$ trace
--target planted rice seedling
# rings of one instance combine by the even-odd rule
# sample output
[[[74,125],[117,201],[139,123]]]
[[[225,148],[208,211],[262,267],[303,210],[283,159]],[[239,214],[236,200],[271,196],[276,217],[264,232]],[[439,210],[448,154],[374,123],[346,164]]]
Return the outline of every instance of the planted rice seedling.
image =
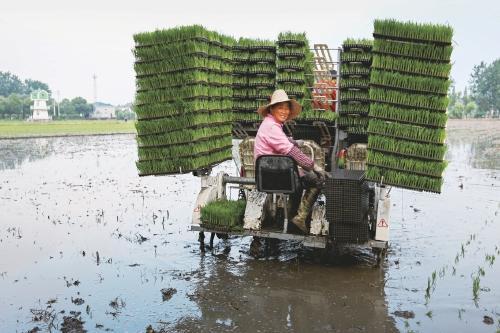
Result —
[[[242,229],[244,215],[246,207],[246,201],[244,200],[233,201],[223,200],[217,200],[209,203],[205,206],[201,208],[201,217],[202,225],[205,226],[224,228],[231,230],[237,230]]]
[[[437,127],[444,128],[446,124],[448,117],[446,113],[437,112],[420,109],[412,109],[399,107],[381,103],[371,103],[368,117],[397,122],[406,123],[429,127]]]
[[[233,114],[234,120],[235,121],[254,122],[258,122],[262,120],[262,118],[258,113],[254,112],[237,112]]]
[[[369,92],[370,100],[373,102],[377,102],[386,103],[399,106],[404,106],[414,108],[419,108],[437,111],[440,112],[445,112],[449,102],[448,96],[424,95],[385,89],[372,87]]]
[[[444,161],[439,162],[435,161],[428,161],[411,158],[403,158],[400,156],[388,154],[370,150],[368,152],[367,163],[370,165],[408,172],[434,177],[441,177],[442,173],[448,164]]]
[[[384,121],[376,119],[371,119],[368,128],[368,132],[375,134],[414,141],[427,143],[444,144],[446,133],[444,129],[432,129],[408,124],[404,124],[393,122]]]
[[[406,91],[421,93],[432,93],[446,96],[450,85],[450,81],[446,79],[431,77],[414,76],[395,72],[390,72],[373,68],[370,75],[370,83],[372,86],[399,89]]]
[[[374,22],[374,33],[375,37],[393,37],[393,39],[401,39],[413,41],[414,40],[424,41],[432,43],[440,43],[448,45],[451,44],[453,30],[450,26],[433,24],[425,24],[409,22],[402,22],[392,19],[381,20],[377,19]]]
[[[451,63],[434,63],[423,60],[411,59],[386,55],[374,54],[372,61],[372,68],[377,69],[400,72],[404,74],[409,74],[427,76],[448,79],[451,69]]]
[[[137,77],[170,73],[192,69],[201,69],[208,70],[212,72],[219,72],[231,74],[233,69],[232,64],[228,62],[209,58],[199,55],[195,55],[193,56],[182,57],[175,59],[167,59],[155,62],[147,63],[135,63],[134,67]]]
[[[450,61],[451,55],[453,49],[451,45],[447,46],[442,46],[417,43],[375,39],[372,52],[376,53],[397,56],[442,62],[447,63]]]
[[[443,182],[441,178],[436,178],[418,175],[389,169],[381,168],[370,165],[367,166],[366,179],[373,181],[395,186],[417,190],[439,193]]]
[[[379,135],[370,135],[368,138],[368,148],[371,149],[389,153],[424,159],[427,159],[437,161],[441,161],[445,155],[446,149],[446,145],[425,144],[406,141],[394,138],[387,137]]]

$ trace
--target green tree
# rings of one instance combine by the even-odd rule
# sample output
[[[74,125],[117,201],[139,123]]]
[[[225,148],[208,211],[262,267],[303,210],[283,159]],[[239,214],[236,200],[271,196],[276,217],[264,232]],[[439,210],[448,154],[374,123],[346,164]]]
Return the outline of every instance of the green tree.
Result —
[[[25,92],[25,87],[22,81],[15,75],[8,72],[0,72],[0,95],[6,97],[14,93],[21,94]]]
[[[92,112],[92,105],[87,103],[87,102],[84,98],[80,97],[76,97],[71,100],[71,102],[75,109],[76,113],[81,114],[84,118],[88,118],[89,117],[91,112]]]
[[[472,98],[477,105],[476,117],[483,117],[489,115],[498,117],[500,113],[500,59],[498,59],[489,65],[483,62],[478,65],[474,66],[470,81],[471,85]]]
[[[30,94],[32,91],[40,89],[43,90],[47,91],[50,95],[51,91],[48,85],[48,84],[42,82],[37,80],[27,79],[25,81],[24,79],[25,92],[26,94]]]

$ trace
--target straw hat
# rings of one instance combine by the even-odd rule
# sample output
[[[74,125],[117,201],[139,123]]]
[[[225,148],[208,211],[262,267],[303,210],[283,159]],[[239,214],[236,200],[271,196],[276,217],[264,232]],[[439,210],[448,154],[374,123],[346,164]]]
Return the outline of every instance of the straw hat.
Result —
[[[300,113],[302,109],[301,105],[294,99],[290,99],[285,91],[281,89],[277,89],[279,90],[274,91],[271,97],[270,103],[264,106],[260,107],[257,111],[262,117],[266,117],[270,111],[270,107],[276,104],[283,102],[290,102],[290,113],[287,120],[295,119]]]

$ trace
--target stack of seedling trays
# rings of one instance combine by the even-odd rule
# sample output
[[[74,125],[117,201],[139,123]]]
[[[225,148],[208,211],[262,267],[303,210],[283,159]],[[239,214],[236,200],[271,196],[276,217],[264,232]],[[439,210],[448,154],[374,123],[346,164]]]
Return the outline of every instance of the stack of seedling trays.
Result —
[[[323,191],[326,198],[326,218],[330,225],[330,234],[332,239],[337,242],[362,243],[368,241],[369,231],[369,226],[367,216],[369,203],[368,190],[368,186],[364,179],[364,171],[346,170],[337,170],[332,173],[332,177],[326,180],[325,187]]]
[[[234,67],[233,74],[233,88],[234,108],[235,112],[234,117],[236,122],[245,123],[255,123],[262,121],[261,116],[255,112],[261,106],[267,104],[275,86],[276,58],[276,47],[274,41],[261,40],[255,39],[242,39],[237,42],[233,48],[233,63]]]
[[[314,84],[313,67],[313,55],[309,47],[309,43],[305,33],[300,33],[284,32],[279,34],[277,43],[276,76],[276,88],[285,90],[290,98],[296,99],[302,106],[302,112],[297,120],[305,120],[332,119],[336,116],[332,112],[328,112],[324,110],[313,110],[312,105],[312,95],[311,91]]]
[[[201,208],[201,226],[209,229],[223,232],[234,231],[243,231],[243,222],[246,205],[246,200],[231,201],[225,200],[217,200],[209,203],[205,206]]]
[[[367,137],[366,132],[368,125],[368,115],[370,106],[369,97],[369,86],[370,68],[372,56],[371,50],[373,44],[373,40],[362,39],[358,40],[354,39],[346,39],[343,44],[343,51],[341,57],[340,106],[338,124],[339,128],[353,135],[360,135],[356,142],[367,142]]]
[[[445,127],[447,119],[446,110],[448,103],[447,93],[449,82],[452,33],[452,28],[448,26],[426,24],[404,23],[391,20],[376,20],[374,24],[374,35],[373,58],[370,82],[370,98],[371,102],[369,116],[368,164],[367,179],[409,189],[439,193],[442,185],[442,173],[447,165],[443,160],[445,152]]]
[[[232,54],[233,38],[224,36],[199,26],[188,26],[146,33],[139,33],[134,36],[135,44],[134,52],[136,59],[135,65],[137,90],[135,108],[138,119],[136,124],[139,159],[137,163],[140,176],[183,173],[206,168],[231,158],[231,139],[233,98],[232,83]]]

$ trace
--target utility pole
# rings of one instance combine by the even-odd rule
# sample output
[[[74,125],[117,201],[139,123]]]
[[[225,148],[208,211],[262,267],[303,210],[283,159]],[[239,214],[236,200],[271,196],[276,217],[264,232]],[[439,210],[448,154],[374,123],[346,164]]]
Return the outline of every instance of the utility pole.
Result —
[[[93,111],[94,113],[96,109],[97,95],[97,77],[95,73],[93,75],[93,90],[94,96]]]

